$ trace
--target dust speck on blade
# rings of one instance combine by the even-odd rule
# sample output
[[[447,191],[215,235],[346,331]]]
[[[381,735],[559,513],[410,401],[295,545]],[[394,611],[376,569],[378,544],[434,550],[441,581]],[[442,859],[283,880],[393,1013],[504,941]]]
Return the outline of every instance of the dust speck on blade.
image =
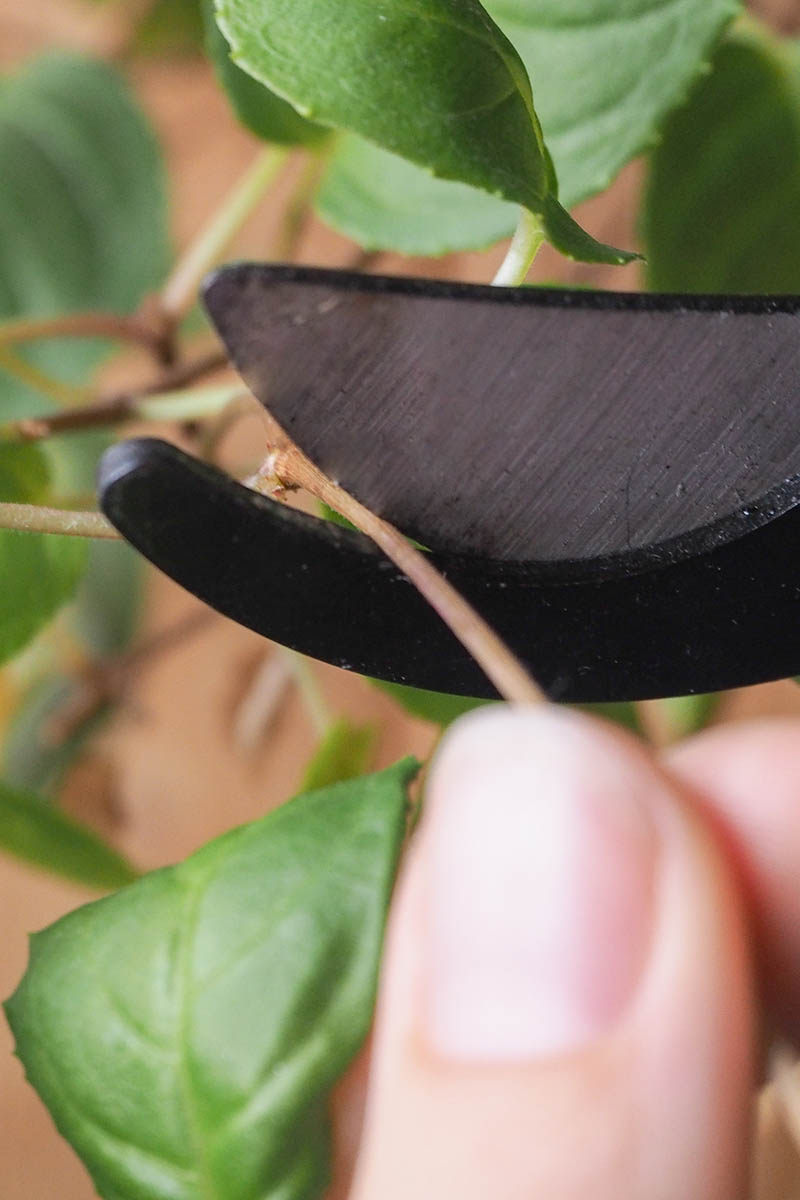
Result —
[[[339,307],[341,303],[341,297],[337,296],[332,296],[321,302],[317,307],[316,310],[319,315],[325,315]]]

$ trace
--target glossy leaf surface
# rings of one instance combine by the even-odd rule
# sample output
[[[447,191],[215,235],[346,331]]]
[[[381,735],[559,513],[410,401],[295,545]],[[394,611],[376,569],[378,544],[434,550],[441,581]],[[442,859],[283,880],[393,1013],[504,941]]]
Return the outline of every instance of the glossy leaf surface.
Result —
[[[456,6],[448,0],[346,0],[216,0],[217,16],[238,62],[309,117],[327,125],[351,131],[447,180],[459,181],[530,209],[539,216],[548,237],[563,253],[589,261],[624,262],[631,256],[596,242],[576,227],[559,206],[551,165],[545,149],[525,67],[514,48],[477,0],[463,0]]]
[[[216,22],[214,14],[214,0],[202,0],[206,50],[214,66],[219,83],[225,91],[239,121],[256,136],[266,141],[291,145],[311,145],[319,142],[327,135],[328,131],[301,116],[288,102],[274,93],[263,83],[241,69],[232,59],[229,45]]]
[[[485,8],[516,47],[532,81],[535,105],[558,176],[560,201],[568,208],[605,188],[627,162],[654,142],[665,114],[682,101],[709,58],[718,37],[739,6],[736,0],[706,0],[699,4],[681,0],[569,0],[486,0]],[[385,248],[412,254],[441,254],[452,250],[479,249],[512,233],[515,223],[513,208],[494,197],[436,180],[415,166],[351,137],[338,146],[317,201],[321,217],[368,248]]]

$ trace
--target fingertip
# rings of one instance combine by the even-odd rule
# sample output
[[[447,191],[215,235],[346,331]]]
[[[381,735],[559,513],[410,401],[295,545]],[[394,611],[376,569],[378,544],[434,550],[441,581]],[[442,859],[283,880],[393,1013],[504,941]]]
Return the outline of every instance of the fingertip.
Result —
[[[800,1046],[800,787],[800,720],[771,718],[716,727],[670,750],[665,759],[669,770],[691,790],[698,805],[703,809],[739,878],[741,891],[746,900],[757,945],[757,954],[765,1001],[772,1017],[787,1036]]]
[[[423,819],[393,914],[381,997],[365,1144],[355,1194],[361,1200],[457,1195],[463,1200],[541,1195],[615,1197],[648,1200],[654,1195],[691,1195],[697,1200],[732,1200],[742,1175],[753,1068],[751,995],[740,912],[723,862],[705,828],[690,812],[685,797],[642,746],[596,718],[569,711],[500,708],[466,717],[449,731],[431,769]]]

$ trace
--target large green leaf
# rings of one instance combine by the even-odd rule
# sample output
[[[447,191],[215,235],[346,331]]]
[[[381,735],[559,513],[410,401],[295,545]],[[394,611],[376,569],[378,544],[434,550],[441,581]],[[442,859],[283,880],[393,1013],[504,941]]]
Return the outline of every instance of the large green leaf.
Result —
[[[216,0],[217,17],[239,63],[306,115],[324,124],[348,130],[446,179],[468,184],[529,209],[539,217],[549,239],[564,253],[592,261],[623,262],[631,256],[595,242],[575,225],[557,203],[553,172],[533,105],[529,80],[518,53],[477,0],[301,0]]]
[[[266,85],[245,72],[232,61],[230,48],[216,21],[214,14],[214,0],[202,0],[207,52],[214,66],[218,81],[225,91],[239,121],[256,136],[266,141],[291,145],[311,145],[319,142],[328,135],[328,131],[303,117],[287,101],[276,95]]]
[[[485,0],[485,7],[518,50],[532,81],[537,112],[556,168],[561,202],[569,207],[607,187],[622,166],[654,141],[665,114],[684,98],[692,82],[703,69],[718,36],[739,6],[736,0],[608,0]],[[496,198],[431,178],[418,168],[356,139],[343,139],[333,158],[318,199],[318,211],[327,222],[365,246],[418,254],[438,254],[457,249],[477,249],[512,233],[515,222],[513,209]]]
[[[800,292],[800,50],[797,43],[771,41],[766,37],[739,35],[720,46],[713,72],[697,86],[688,104],[673,115],[665,127],[663,141],[653,154],[642,223],[648,253],[650,285],[655,289],[672,291],[773,292]]]
[[[405,827],[406,787],[418,767],[408,759],[383,773],[302,796],[259,821],[218,839],[178,867],[155,872],[121,893],[73,913],[33,939],[28,973],[7,1007],[20,1058],[60,1129],[86,1162],[101,1196],[113,1200],[314,1200],[322,1194],[327,1171],[327,1092],[362,1043],[370,1025],[385,916]]]
[[[0,664],[17,654],[72,595],[79,581],[86,562],[86,545],[78,539],[21,533],[0,529]],[[46,458],[36,446],[0,444],[0,501],[35,503],[46,498],[49,475]]]
[[[127,313],[162,279],[168,260],[165,178],[156,139],[118,71],[105,64],[68,54],[49,54],[0,83],[0,320],[26,316],[48,316],[89,307]],[[106,349],[102,343],[63,339],[25,351],[41,368],[66,381],[81,383]],[[52,403],[0,373],[0,420],[32,413]]]
[[[130,883],[137,877],[135,871],[123,857],[104,843],[87,827],[72,820],[37,794],[14,787],[0,779],[0,849],[49,872],[100,890],[116,889]]]

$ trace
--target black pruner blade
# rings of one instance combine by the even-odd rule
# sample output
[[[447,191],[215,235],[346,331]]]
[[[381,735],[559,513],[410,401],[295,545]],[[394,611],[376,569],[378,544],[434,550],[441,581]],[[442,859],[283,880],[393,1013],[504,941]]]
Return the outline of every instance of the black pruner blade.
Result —
[[[366,277],[337,272],[245,265],[224,269],[209,284],[205,301],[237,368],[277,421],[312,459],[365,503],[431,548],[434,562],[492,624],[553,698],[585,702],[712,691],[800,673],[800,299],[672,297],[490,288]],[[363,537],[273,503],[161,442],[139,439],[107,453],[99,478],[103,509],[122,533],[156,565],[221,612],[264,635],[339,666],[415,686],[478,696],[495,694],[477,666],[404,578]]]

